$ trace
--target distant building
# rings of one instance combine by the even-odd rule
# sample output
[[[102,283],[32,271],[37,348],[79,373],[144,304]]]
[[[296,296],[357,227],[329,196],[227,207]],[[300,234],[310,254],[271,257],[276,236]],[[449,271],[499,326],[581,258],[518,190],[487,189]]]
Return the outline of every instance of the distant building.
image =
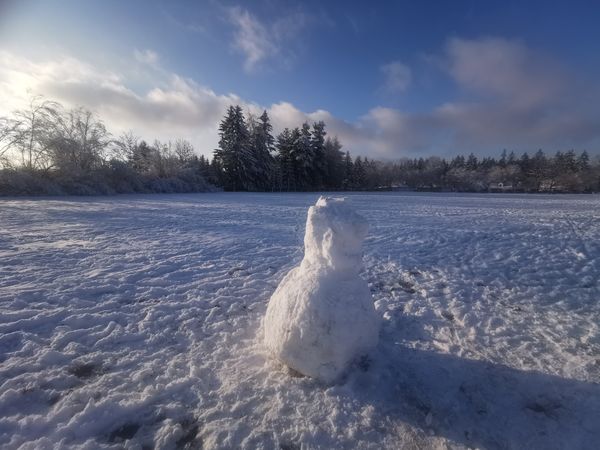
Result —
[[[414,189],[404,184],[393,184],[390,186],[379,186],[375,188],[375,190],[382,191],[410,191],[414,190]]]
[[[491,192],[513,192],[514,190],[512,183],[509,183],[499,182],[497,183],[492,183],[488,186],[488,190]]]
[[[563,185],[557,184],[555,180],[545,180],[540,183],[539,192],[546,192],[555,193],[568,192],[568,189]]]

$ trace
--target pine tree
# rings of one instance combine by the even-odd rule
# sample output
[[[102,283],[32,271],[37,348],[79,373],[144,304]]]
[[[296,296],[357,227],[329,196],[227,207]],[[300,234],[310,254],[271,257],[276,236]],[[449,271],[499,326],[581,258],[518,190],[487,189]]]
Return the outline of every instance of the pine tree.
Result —
[[[466,162],[466,168],[471,171],[473,171],[477,170],[479,163],[477,158],[472,152],[468,157],[467,161]]]
[[[136,172],[140,174],[146,174],[151,172],[153,168],[153,161],[154,151],[143,139],[139,144],[132,149],[132,152],[129,156],[129,161],[131,165]]]
[[[369,190],[375,189],[378,185],[378,168],[377,163],[373,160],[369,160],[365,157],[364,161],[365,177],[365,183],[364,187]]]
[[[350,153],[346,152],[344,159],[343,181],[342,186],[344,190],[348,190],[352,189],[352,185],[353,173],[354,165]]]
[[[274,179],[274,162],[272,154],[274,143],[274,139],[272,135],[272,127],[266,109],[257,121],[252,115],[249,116],[248,125],[250,137],[251,150],[255,163],[252,178],[255,186],[261,190],[269,190],[273,188]]]
[[[451,162],[450,164],[450,168],[464,168],[466,163],[465,160],[464,156],[460,155],[454,157]]]
[[[325,142],[324,148],[326,164],[326,187],[330,189],[339,189],[343,187],[344,171],[344,160],[343,162],[344,155],[341,151],[342,146],[337,137],[330,138],[328,137]]]
[[[313,148],[311,144],[311,135],[310,126],[308,123],[304,123],[301,129],[294,129],[294,135],[295,139],[294,146],[294,155],[296,172],[295,173],[298,187],[303,190],[307,190],[315,186],[314,183],[314,174],[316,170]]]
[[[563,158],[564,169],[569,172],[577,172],[578,169],[577,164],[577,157],[574,150],[570,150],[564,154]]]
[[[523,173],[527,174],[530,172],[531,168],[531,161],[529,156],[527,152],[523,153],[518,163]]]
[[[511,151],[508,156],[507,164],[510,165],[515,164],[516,162],[516,156],[514,152],[515,151]]]
[[[366,180],[366,171],[362,159],[359,155],[354,161],[353,174],[353,185],[355,189],[364,189]]]
[[[507,150],[505,149],[503,149],[501,156],[501,157],[498,163],[502,168],[506,167],[508,161],[507,158]]]
[[[542,186],[542,184],[547,175],[548,166],[548,162],[546,157],[543,151],[539,149],[534,156],[531,161],[531,174],[534,180],[535,184],[535,190],[539,191]]]
[[[285,128],[277,137],[276,141],[277,159],[279,167],[278,170],[281,178],[280,189],[285,191],[296,190],[295,170],[294,151],[294,136],[292,132],[289,128]]]
[[[590,166],[589,161],[589,154],[584,150],[577,159],[577,167],[579,171],[585,171],[589,170]]]
[[[313,124],[311,143],[313,158],[313,185],[315,189],[322,189],[327,175],[327,164],[325,154],[325,135],[326,137],[325,124],[322,120]]]
[[[209,172],[208,181],[215,186],[224,187],[225,182],[224,181],[224,175],[222,166],[218,158],[214,157],[213,158],[210,164],[210,168]]]
[[[234,191],[241,190],[251,190],[255,188],[253,177],[256,165],[256,161],[252,153],[249,138],[249,134],[243,114],[242,109],[239,105],[229,107],[225,117],[220,124],[219,131],[220,138],[219,143],[219,148],[214,151],[214,156],[222,168],[225,189]]]

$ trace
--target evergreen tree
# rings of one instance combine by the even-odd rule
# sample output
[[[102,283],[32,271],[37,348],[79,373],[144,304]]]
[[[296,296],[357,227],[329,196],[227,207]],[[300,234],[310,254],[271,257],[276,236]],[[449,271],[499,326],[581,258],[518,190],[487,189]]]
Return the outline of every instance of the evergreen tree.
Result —
[[[219,143],[219,148],[214,151],[214,156],[222,168],[225,189],[234,191],[239,190],[251,190],[255,188],[255,181],[253,176],[256,169],[256,159],[254,158],[249,140],[249,132],[243,114],[242,109],[239,105],[229,107],[225,117],[220,124],[219,131],[220,138]]]
[[[508,156],[507,164],[509,165],[516,164],[516,156],[514,152],[515,151],[511,151]]]
[[[274,161],[271,153],[274,147],[274,139],[272,135],[272,127],[266,109],[257,121],[253,116],[249,115],[248,125],[250,137],[250,142],[252,154],[255,161],[252,177],[256,187],[261,190],[269,190],[273,188],[274,179]]]
[[[295,138],[294,144],[295,174],[299,189],[306,190],[315,187],[314,181],[316,169],[314,150],[312,146],[310,125],[305,122],[300,129],[295,129],[293,133]]]
[[[353,173],[354,165],[350,153],[346,152],[344,159],[343,172],[343,179],[342,186],[344,190],[348,190],[352,189]]]
[[[212,184],[216,186],[224,187],[225,182],[224,178],[224,174],[222,166],[218,158],[214,157],[213,158],[210,164],[210,168],[209,172],[208,181]]]
[[[451,162],[450,164],[450,168],[464,168],[465,166],[466,165],[464,156],[460,155],[454,157]]]
[[[589,170],[590,166],[589,161],[589,157],[588,152],[584,150],[577,159],[577,163],[576,164],[579,171],[585,171]]]
[[[466,168],[471,171],[473,171],[477,170],[479,164],[478,161],[477,157],[472,153],[468,156],[468,158],[466,162]]]
[[[564,169],[568,172],[577,172],[578,170],[577,161],[577,157],[574,150],[570,150],[564,154],[563,159]]]
[[[313,124],[311,143],[313,159],[313,185],[315,189],[320,189],[323,187],[327,173],[327,163],[325,155],[325,135],[326,137],[325,124],[322,120]]]
[[[294,151],[295,139],[294,135],[289,128],[285,128],[277,137],[276,141],[277,159],[279,168],[278,169],[280,176],[280,190],[290,191],[291,190],[296,190],[295,169]]]
[[[535,191],[539,191],[547,175],[547,170],[548,162],[546,157],[543,151],[539,149],[534,156],[531,161],[531,175],[534,181],[535,185]]]
[[[529,174],[529,173],[531,169],[531,161],[529,156],[527,152],[524,152],[519,161],[519,165],[521,169],[524,174]]]
[[[353,174],[353,187],[356,189],[364,189],[366,180],[366,171],[362,159],[359,155],[354,161]]]
[[[138,145],[133,148],[131,153],[129,156],[129,161],[131,165],[135,171],[141,174],[146,174],[151,172],[153,168],[154,151],[143,139]]]
[[[325,142],[324,149],[326,164],[326,187],[330,189],[341,189],[343,185],[344,173],[344,160],[343,162],[344,155],[341,151],[342,146],[337,137],[327,138]]]
[[[506,167],[506,166],[508,162],[507,154],[507,150],[505,149],[503,149],[500,160],[499,159],[498,163],[502,168]]]
[[[494,158],[490,157],[485,157],[481,160],[480,165],[480,167],[487,171],[491,169],[497,164]]]
[[[364,188],[370,190],[375,188],[379,185],[378,164],[373,160],[369,160],[365,157],[364,161],[365,177],[365,181]]]

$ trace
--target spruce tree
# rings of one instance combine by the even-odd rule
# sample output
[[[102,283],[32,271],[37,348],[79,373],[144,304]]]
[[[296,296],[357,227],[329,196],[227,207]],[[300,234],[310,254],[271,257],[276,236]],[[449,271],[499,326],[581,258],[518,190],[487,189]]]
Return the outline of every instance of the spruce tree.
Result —
[[[590,167],[589,162],[589,154],[584,150],[577,159],[577,167],[579,171],[585,171],[589,170]]]
[[[346,152],[344,159],[344,169],[343,174],[344,176],[342,186],[344,190],[348,190],[352,189],[353,170],[354,166],[350,153]]]
[[[577,165],[577,157],[574,150],[570,150],[564,154],[564,165],[565,169],[569,172],[577,172],[578,168]]]
[[[219,127],[219,148],[214,151],[214,157],[222,168],[224,185],[225,189],[234,191],[241,190],[251,190],[255,188],[253,177],[256,165],[256,161],[252,153],[249,138],[249,133],[245,121],[241,107],[238,105],[229,107],[227,112]]]
[[[507,150],[505,149],[503,149],[500,160],[498,162],[500,166],[504,168],[507,165],[508,161],[507,154]]]
[[[277,137],[276,141],[277,159],[279,167],[278,169],[281,179],[280,189],[285,191],[296,190],[295,170],[294,151],[294,136],[292,132],[289,128],[285,128]]]
[[[342,146],[337,137],[327,138],[324,145],[326,164],[326,179],[325,188],[338,189],[342,188],[344,176],[344,160],[343,162],[344,155],[341,151]]]
[[[364,189],[366,180],[366,171],[362,159],[359,155],[354,161],[353,174],[353,187],[356,189]]]
[[[311,140],[311,144],[313,156],[313,184],[315,189],[320,189],[323,187],[326,176],[327,164],[325,156],[325,135],[326,137],[325,124],[322,120],[313,124],[313,127]]]
[[[300,129],[295,129],[294,132],[295,139],[294,148],[294,152],[296,172],[296,179],[300,189],[307,190],[315,187],[314,178],[314,174],[316,170],[313,148],[311,144],[311,136],[310,125],[305,122]]]
[[[472,153],[470,153],[466,162],[466,168],[471,171],[473,171],[477,170],[479,163],[477,157]]]
[[[252,178],[255,186],[261,190],[269,190],[273,188],[274,178],[274,162],[272,154],[274,143],[274,139],[272,135],[272,127],[266,109],[257,121],[251,114],[248,121],[251,149],[253,157],[255,161],[253,168]]]
[[[535,190],[539,191],[542,186],[542,184],[547,175],[548,167],[548,162],[546,157],[542,149],[539,149],[535,154],[531,161],[531,173],[535,183]]]

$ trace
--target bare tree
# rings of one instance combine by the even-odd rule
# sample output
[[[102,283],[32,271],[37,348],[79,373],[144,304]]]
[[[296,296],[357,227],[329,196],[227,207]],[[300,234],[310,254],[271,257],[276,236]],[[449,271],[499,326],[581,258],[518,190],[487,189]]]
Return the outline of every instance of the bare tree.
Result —
[[[9,153],[14,147],[17,134],[15,134],[20,125],[20,123],[14,120],[9,119],[5,117],[0,117],[0,167],[6,168],[13,165]]]
[[[61,106],[57,102],[44,100],[42,96],[35,96],[30,99],[29,107],[15,112],[12,146],[16,147],[20,154],[20,162],[22,167],[29,170],[40,169],[46,170],[52,167],[51,159],[48,150],[48,145],[52,136],[55,123]]]
[[[57,169],[64,171],[73,175],[79,175],[87,173],[101,165],[105,157],[106,149],[111,142],[111,138],[102,121],[96,118],[91,111],[81,108],[75,108],[65,113],[55,115],[55,121],[54,132],[49,145],[53,162]]]
[[[113,157],[120,160],[125,161],[133,161],[134,159],[140,143],[140,139],[131,129],[130,131],[122,133],[117,140],[113,141],[115,150],[113,153]]]
[[[182,139],[176,139],[174,146],[174,152],[180,163],[183,166],[190,162],[194,156],[194,150],[193,146],[189,141]]]

